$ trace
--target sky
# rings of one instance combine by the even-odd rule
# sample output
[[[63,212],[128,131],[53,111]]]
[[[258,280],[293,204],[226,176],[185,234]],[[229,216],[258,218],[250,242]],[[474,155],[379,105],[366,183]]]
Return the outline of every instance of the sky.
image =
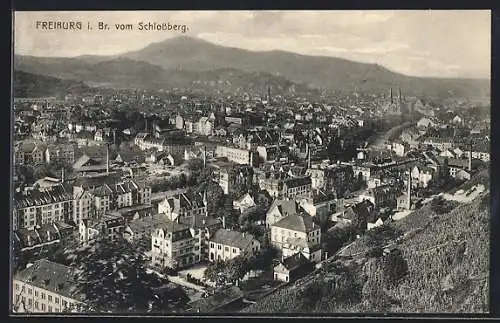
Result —
[[[83,55],[113,55],[140,49],[150,44],[181,35],[200,38],[220,45],[257,51],[270,50],[283,50],[302,54],[338,57],[360,62],[377,63],[394,71],[409,75],[436,77],[490,78],[491,50],[491,18],[489,10],[346,11],[160,11],[26,12],[14,12],[14,53],[22,55],[68,57]],[[82,30],[44,30],[36,27],[38,21],[82,21]],[[187,26],[187,31],[138,31],[138,22],[168,23]],[[135,31],[117,31],[114,24],[134,24]],[[110,30],[104,31],[97,30],[98,21],[110,25]],[[94,30],[86,30],[89,22]]]

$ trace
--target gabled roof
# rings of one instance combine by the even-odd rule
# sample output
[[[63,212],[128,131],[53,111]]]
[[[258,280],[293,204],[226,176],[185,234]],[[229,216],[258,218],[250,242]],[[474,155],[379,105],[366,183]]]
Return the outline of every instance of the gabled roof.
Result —
[[[297,253],[288,257],[284,259],[280,262],[288,271],[292,271],[302,266],[306,265],[310,265],[312,263],[300,252]]]
[[[284,184],[286,184],[288,188],[297,187],[307,185],[311,185],[311,177],[309,176],[306,176],[302,177],[291,178],[284,180]]]
[[[74,277],[74,269],[58,263],[52,262],[46,259],[42,259],[35,262],[29,267],[21,270],[16,273],[14,277],[16,279],[28,283],[32,285],[76,300],[82,300],[76,288],[76,280]]]
[[[218,229],[214,234],[210,241],[216,243],[229,246],[238,248],[242,250],[246,250],[248,248],[252,246],[252,241],[254,240],[254,236],[250,234],[241,232],[224,229]]]
[[[274,200],[269,209],[268,213],[272,211],[275,207],[277,207],[280,214],[284,216],[297,214],[298,209],[297,204],[294,200],[282,200],[276,199],[278,200]]]
[[[20,208],[31,207],[36,205],[40,205],[56,203],[71,200],[72,196],[71,188],[63,184],[59,184],[42,189],[34,189],[21,193],[16,193],[14,197],[15,197],[15,202],[16,208]]]
[[[305,214],[301,215],[293,214],[294,215],[289,215],[281,219],[273,225],[273,226],[291,230],[296,231],[308,233],[319,228],[313,221],[311,216]]]

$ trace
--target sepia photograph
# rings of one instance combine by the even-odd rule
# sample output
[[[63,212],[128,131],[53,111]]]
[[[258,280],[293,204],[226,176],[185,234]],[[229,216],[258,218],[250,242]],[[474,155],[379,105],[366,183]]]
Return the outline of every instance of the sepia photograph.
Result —
[[[10,241],[9,312],[14,316],[150,315],[171,316],[228,316],[292,314],[296,316],[384,314],[490,314],[490,257],[491,23],[491,10],[372,10],[138,11],[12,11],[12,44]]]

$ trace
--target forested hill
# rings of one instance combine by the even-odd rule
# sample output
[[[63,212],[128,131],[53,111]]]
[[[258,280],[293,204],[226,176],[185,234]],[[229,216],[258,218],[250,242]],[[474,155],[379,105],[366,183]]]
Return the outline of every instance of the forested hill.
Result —
[[[488,311],[489,303],[489,286],[490,194],[485,192],[469,204],[462,204],[443,214],[436,213],[430,203],[399,221],[373,229],[355,242],[352,251],[346,254],[351,256],[338,257],[302,279],[264,298],[242,311],[253,313],[325,313],[360,312],[417,313],[484,313]],[[388,256],[383,256],[380,247],[395,243],[396,250]],[[473,178],[489,188],[487,170]]]
[[[89,87],[84,82],[73,80],[63,80],[58,78],[47,76],[28,73],[21,71],[15,71],[13,74],[13,97],[35,97],[54,96],[60,98],[64,98],[64,95],[70,93],[82,93],[88,91]]]

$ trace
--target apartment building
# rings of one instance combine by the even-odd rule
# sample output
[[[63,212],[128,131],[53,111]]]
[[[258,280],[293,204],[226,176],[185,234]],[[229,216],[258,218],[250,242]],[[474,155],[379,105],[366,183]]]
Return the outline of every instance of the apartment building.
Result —
[[[125,228],[125,220],[121,215],[109,213],[95,219],[86,219],[82,220],[79,224],[79,232],[80,242],[87,243],[99,237],[103,237],[112,241],[116,241],[117,239],[122,238]]]
[[[284,180],[283,184],[282,193],[283,197],[287,198],[292,199],[300,197],[310,197],[312,194],[312,184],[310,176],[305,176],[301,177],[289,178]]]
[[[161,226],[153,231],[151,242],[151,253],[153,266],[160,268],[166,268],[179,269],[199,262],[201,258],[200,251],[201,253],[200,239],[195,237],[191,231],[188,225],[165,219]]]
[[[131,179],[121,179],[117,174],[105,174],[97,176],[90,176],[79,178],[73,187],[73,197],[74,201],[73,216],[73,221],[76,223],[93,215],[101,215],[110,210],[115,210],[140,205],[151,205],[151,187],[142,184]]]
[[[158,213],[163,214],[171,221],[178,221],[184,223],[192,223],[196,216],[205,216],[207,211],[206,206],[206,202],[202,196],[198,194],[194,194],[190,196],[184,193],[180,193],[180,194],[169,197],[165,197],[165,199],[158,204]]]
[[[45,259],[41,259],[14,274],[12,285],[13,309],[14,312],[43,313],[59,313],[82,304],[84,300],[81,294],[77,291],[73,276],[73,269],[64,265],[52,262]]]
[[[71,219],[73,198],[70,187],[63,184],[53,186],[44,188],[34,188],[15,194],[14,198],[15,206],[13,213],[13,224],[14,230],[23,228],[32,229],[39,225],[56,222],[63,222]]]
[[[215,152],[215,156],[218,157],[224,157],[228,159],[230,161],[240,164],[251,164],[251,151],[244,149],[234,148],[226,146],[218,145],[216,148]]]

